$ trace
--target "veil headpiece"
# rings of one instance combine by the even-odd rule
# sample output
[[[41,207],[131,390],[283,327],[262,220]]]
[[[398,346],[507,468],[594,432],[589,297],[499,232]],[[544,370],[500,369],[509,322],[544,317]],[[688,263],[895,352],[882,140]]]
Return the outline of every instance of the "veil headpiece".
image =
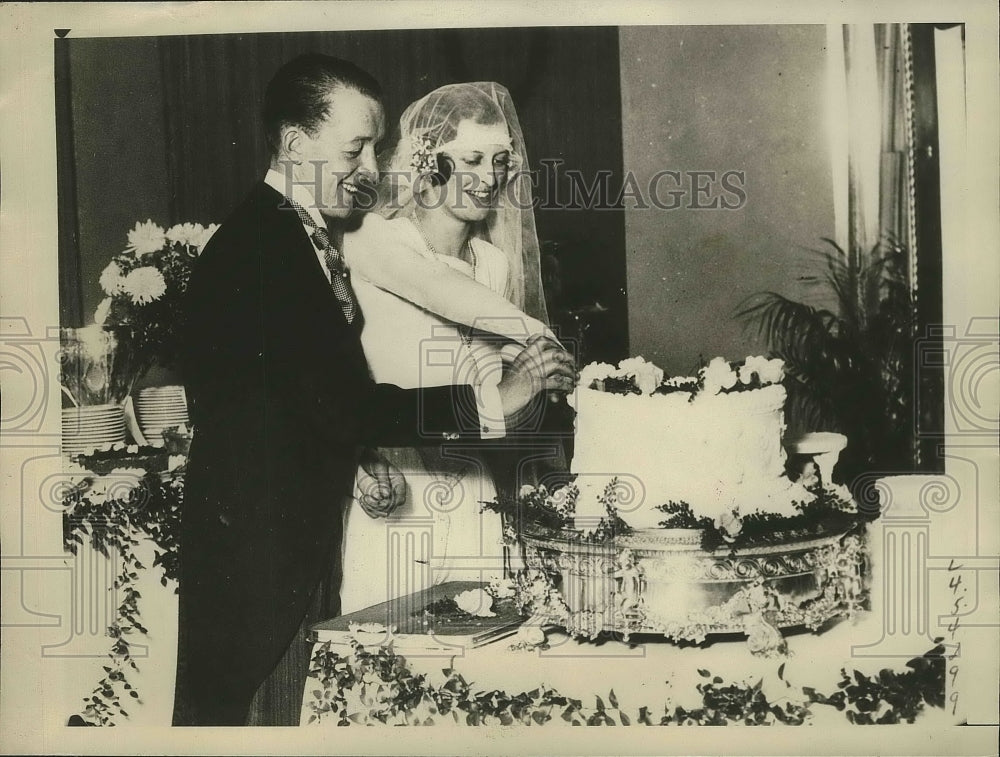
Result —
[[[503,124],[509,137],[510,163],[507,183],[486,220],[473,230],[473,236],[486,240],[504,252],[507,257],[510,276],[510,299],[522,312],[547,322],[541,277],[539,245],[534,221],[532,183],[522,130],[511,98],[506,88],[494,82],[473,82],[447,85],[435,90],[408,106],[401,116],[394,146],[381,162],[383,178],[380,184],[378,210],[384,217],[413,216],[418,198],[413,194],[430,185],[429,178],[437,169],[437,157],[440,153],[472,146],[458,143],[459,124],[467,118],[484,125]]]

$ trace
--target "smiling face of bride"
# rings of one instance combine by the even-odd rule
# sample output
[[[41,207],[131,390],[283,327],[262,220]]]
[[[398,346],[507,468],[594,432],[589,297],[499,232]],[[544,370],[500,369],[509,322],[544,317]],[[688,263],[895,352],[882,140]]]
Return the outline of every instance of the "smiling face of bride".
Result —
[[[477,223],[485,220],[507,183],[511,162],[511,139],[504,123],[482,124],[470,119],[463,119],[458,125],[454,139],[442,147],[440,151],[447,181],[436,189],[438,194],[433,205],[438,211],[464,223]]]

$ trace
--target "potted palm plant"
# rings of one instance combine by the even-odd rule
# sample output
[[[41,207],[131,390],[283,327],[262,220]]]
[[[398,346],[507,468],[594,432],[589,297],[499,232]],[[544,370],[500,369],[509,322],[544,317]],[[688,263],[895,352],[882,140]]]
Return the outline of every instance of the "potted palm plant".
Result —
[[[907,253],[904,246],[889,240],[868,251],[858,249],[846,251],[831,240],[824,238],[827,248],[808,251],[818,257],[823,271],[804,280],[833,296],[835,310],[796,300],[774,292],[760,292],[743,301],[735,315],[766,342],[771,353],[785,361],[789,399],[786,412],[790,432],[835,431],[845,434],[850,440],[838,470],[840,480],[851,481],[862,471],[900,471],[912,468],[914,439],[913,342],[914,311],[907,279]]]

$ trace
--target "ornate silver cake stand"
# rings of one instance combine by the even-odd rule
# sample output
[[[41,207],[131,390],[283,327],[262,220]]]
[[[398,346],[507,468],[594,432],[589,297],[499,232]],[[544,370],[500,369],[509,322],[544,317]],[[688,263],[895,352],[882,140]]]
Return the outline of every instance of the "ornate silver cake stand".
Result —
[[[700,642],[710,635],[744,633],[752,652],[759,654],[783,653],[785,644],[780,630],[799,626],[815,630],[834,618],[850,617],[863,608],[867,598],[866,532],[863,523],[847,530],[792,542],[744,548],[706,551],[701,548],[702,531],[694,529],[656,529],[634,532],[602,542],[587,542],[566,533],[526,532],[519,535],[529,576],[546,581],[561,602],[534,603],[532,609],[540,621],[560,626],[572,635],[592,638],[603,632],[621,633],[627,641],[632,634],[654,634],[676,641]]]

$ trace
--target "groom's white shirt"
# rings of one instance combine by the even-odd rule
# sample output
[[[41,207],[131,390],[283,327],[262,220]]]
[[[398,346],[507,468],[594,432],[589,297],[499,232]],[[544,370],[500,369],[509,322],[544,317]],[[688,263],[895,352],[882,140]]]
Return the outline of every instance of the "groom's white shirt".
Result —
[[[506,429],[502,403],[497,384],[487,382],[472,385],[476,398],[479,420],[480,436],[484,439],[497,439],[505,437]],[[326,229],[326,222],[315,206],[314,197],[306,186],[288,181],[286,175],[269,168],[264,180],[266,184],[286,197],[290,197],[287,190],[291,190],[291,199],[305,209],[318,228]],[[314,242],[313,247],[322,271],[329,282],[331,275],[326,265],[323,251],[317,248]],[[399,294],[392,285],[391,281],[372,280],[370,271],[368,276],[372,283],[395,294]],[[410,300],[420,307],[433,311],[428,303]],[[311,230],[303,225],[312,240]]]

